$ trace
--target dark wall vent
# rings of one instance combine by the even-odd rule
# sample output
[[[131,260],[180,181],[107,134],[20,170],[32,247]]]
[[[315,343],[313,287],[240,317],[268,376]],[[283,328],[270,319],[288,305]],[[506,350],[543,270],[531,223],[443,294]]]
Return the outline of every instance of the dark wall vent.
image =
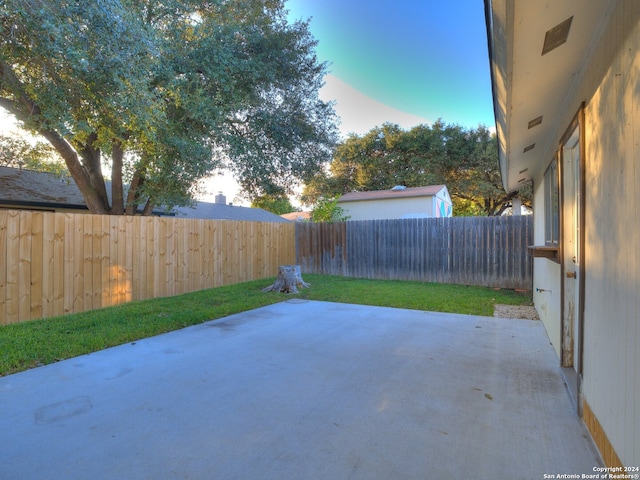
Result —
[[[543,119],[543,116],[540,116],[528,122],[528,129],[530,129],[536,126],[541,124]]]
[[[567,41],[572,22],[573,16],[572,16],[567,19],[546,32],[542,53],[544,55],[565,43]]]

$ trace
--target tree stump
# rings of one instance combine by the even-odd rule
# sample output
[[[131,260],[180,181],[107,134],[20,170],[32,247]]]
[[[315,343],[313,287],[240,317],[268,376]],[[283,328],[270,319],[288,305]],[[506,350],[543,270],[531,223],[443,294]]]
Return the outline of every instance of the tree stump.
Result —
[[[278,276],[273,284],[261,290],[264,292],[274,291],[286,293],[298,293],[298,287],[303,287],[308,288],[311,286],[303,280],[301,274],[299,265],[281,265],[278,269]]]

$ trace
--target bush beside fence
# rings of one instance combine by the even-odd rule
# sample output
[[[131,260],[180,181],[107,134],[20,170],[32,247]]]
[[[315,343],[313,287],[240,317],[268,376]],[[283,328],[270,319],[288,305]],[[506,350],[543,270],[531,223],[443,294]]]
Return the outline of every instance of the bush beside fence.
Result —
[[[294,224],[182,219],[170,217],[132,217],[8,210],[0,210],[0,324],[5,324],[100,308],[132,301],[172,295],[273,276],[281,264],[293,263],[295,258]]]
[[[533,216],[505,216],[501,217],[464,217],[396,220],[354,221],[330,224],[297,223],[296,228],[296,263],[300,264],[303,272],[338,275],[362,278],[412,280],[505,288],[530,289],[532,284],[532,263],[527,248],[533,241]]]

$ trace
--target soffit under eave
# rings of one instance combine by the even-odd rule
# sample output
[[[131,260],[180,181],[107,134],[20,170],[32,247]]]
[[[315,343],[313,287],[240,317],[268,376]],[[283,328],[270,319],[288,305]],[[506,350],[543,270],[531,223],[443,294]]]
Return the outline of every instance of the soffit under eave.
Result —
[[[487,26],[487,31],[490,67],[493,97],[493,103],[499,152],[499,164],[503,185],[507,190],[508,180],[509,132],[508,124],[509,120],[508,109],[510,102],[510,90],[508,86],[511,81],[512,71],[513,3],[506,0],[485,0],[485,19]]]
[[[486,0],[491,6],[489,37],[492,83],[498,140],[500,145],[500,163],[503,185],[507,191],[514,191],[525,185],[545,168],[557,147],[557,142],[581,103],[587,99],[576,96],[578,84],[607,23],[614,5],[609,0],[592,0],[587,4],[577,0],[558,2],[530,2],[526,0]],[[547,33],[570,20],[566,39],[548,52],[544,52],[544,43]],[[538,117],[544,119],[534,127],[529,124]]]
[[[516,19],[516,0],[486,0],[492,4],[491,28],[489,30],[489,42],[494,109],[499,152],[499,164],[503,186],[507,192],[517,191],[530,183],[537,168],[538,154],[541,145],[539,140],[523,143],[522,125],[526,126],[529,118],[534,116],[532,112],[545,111],[541,101],[534,99],[549,98],[544,94],[540,95],[540,86],[531,87],[522,81],[521,71],[514,67],[518,61],[522,61],[522,55],[517,47],[523,44],[536,44],[538,33],[534,31],[531,38],[523,42],[522,35],[524,30],[522,18]],[[525,147],[538,142],[537,152],[524,151]],[[538,137],[544,136],[544,131],[550,128],[548,121],[544,128],[538,130]],[[525,104],[522,100],[523,96],[534,100]],[[540,55],[538,53],[526,56],[529,58]],[[523,95],[526,90],[531,92]],[[514,83],[518,86],[514,90]]]

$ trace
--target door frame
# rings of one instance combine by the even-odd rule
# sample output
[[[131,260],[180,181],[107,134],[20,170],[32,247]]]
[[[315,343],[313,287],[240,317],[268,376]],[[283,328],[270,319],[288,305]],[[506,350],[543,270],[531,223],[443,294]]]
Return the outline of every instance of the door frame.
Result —
[[[558,163],[560,198],[560,218],[561,238],[560,242],[561,288],[561,307],[560,323],[561,337],[560,348],[562,367],[569,366],[574,368],[577,378],[577,409],[581,414],[581,389],[583,372],[584,344],[584,314],[585,292],[585,231],[584,227],[585,221],[585,157],[585,104],[583,103],[569,125],[560,141],[558,153],[559,159]],[[578,304],[574,314],[574,322],[577,322],[577,329],[565,330],[565,302],[569,293],[565,291],[565,279],[567,274],[565,261],[567,253],[564,247],[564,238],[566,234],[565,213],[565,205],[574,200],[568,198],[565,189],[565,178],[563,153],[564,147],[577,128],[579,136],[578,144],[579,152],[579,162],[578,166],[579,176],[577,182],[580,193],[578,208],[579,214],[576,220],[579,224],[578,247]],[[571,357],[576,359],[578,365],[565,365],[565,346],[566,335],[570,335],[573,348],[578,350]],[[577,330],[577,338],[573,337]]]

